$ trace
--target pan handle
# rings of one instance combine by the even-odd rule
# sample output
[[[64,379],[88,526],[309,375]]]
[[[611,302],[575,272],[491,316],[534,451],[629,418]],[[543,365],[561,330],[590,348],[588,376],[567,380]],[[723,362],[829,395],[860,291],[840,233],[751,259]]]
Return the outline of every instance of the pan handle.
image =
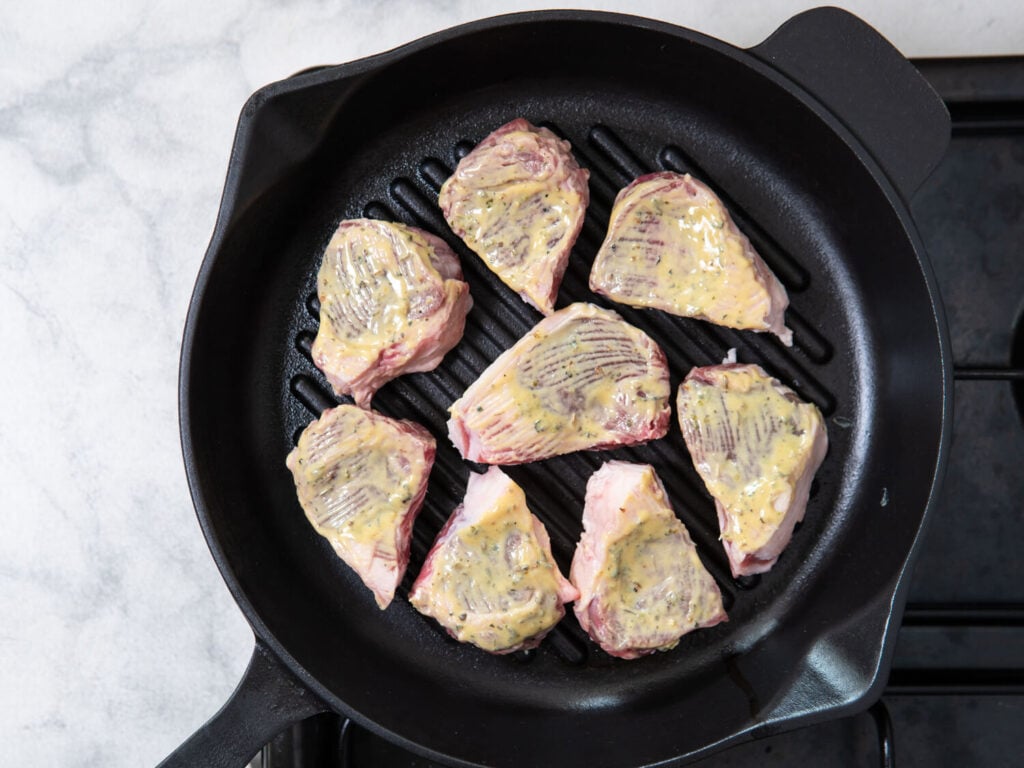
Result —
[[[783,73],[807,90],[838,117],[862,142],[880,165],[905,199],[909,199],[940,161],[949,143],[951,128],[949,115],[941,99],[914,66],[878,32],[857,17],[841,9],[828,7],[809,10],[790,19],[758,46],[749,49],[750,53]]]
[[[256,753],[287,726],[328,709],[326,705],[298,680],[258,638],[253,654],[241,681],[225,705],[213,717],[161,763],[157,768],[244,768]]]

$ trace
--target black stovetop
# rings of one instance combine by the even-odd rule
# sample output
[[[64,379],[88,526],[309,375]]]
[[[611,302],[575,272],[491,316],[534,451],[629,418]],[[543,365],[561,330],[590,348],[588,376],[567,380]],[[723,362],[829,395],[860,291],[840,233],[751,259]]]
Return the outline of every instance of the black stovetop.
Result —
[[[694,764],[700,768],[777,767],[799,765],[856,767],[884,765],[923,767],[1024,766],[1024,558],[1019,554],[1024,537],[1024,57],[996,59],[923,60],[916,63],[946,101],[953,119],[953,140],[945,160],[913,199],[912,209],[932,260],[948,315],[956,377],[953,438],[947,475],[916,566],[889,682],[881,702],[866,713],[740,745]],[[436,768],[433,763],[403,751],[336,715],[321,715],[284,732],[253,761],[262,768]]]

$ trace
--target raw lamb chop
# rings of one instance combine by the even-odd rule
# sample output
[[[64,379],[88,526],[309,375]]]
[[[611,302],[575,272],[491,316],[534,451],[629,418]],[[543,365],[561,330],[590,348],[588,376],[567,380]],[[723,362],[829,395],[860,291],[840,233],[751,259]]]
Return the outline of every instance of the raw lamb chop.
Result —
[[[313,528],[328,540],[339,557],[351,567],[373,593],[381,610],[389,605],[408,565],[413,524],[423,503],[435,454],[435,440],[424,428],[410,421],[391,419],[377,413],[346,404],[327,410],[304,430],[286,462],[293,475],[300,504]]]
[[[437,620],[457,640],[473,644],[490,653],[501,654],[536,647],[565,614],[564,604],[577,598],[577,591],[560,572],[552,557],[549,538],[541,522],[528,510],[523,490],[494,466],[485,474],[471,474],[464,501],[454,512],[438,536],[408,598],[418,611]]]
[[[313,362],[322,370],[338,395],[351,394],[357,404],[368,409],[373,394],[386,382],[404,373],[432,370],[463,335],[465,316],[472,305],[468,284],[464,282],[458,258],[444,242],[426,231],[400,224],[364,219],[343,221],[326,247],[318,277],[318,294],[320,302],[320,327],[312,349]]]
[[[572,155],[570,142],[561,140],[547,128],[537,128],[521,117],[497,129],[460,161],[454,173],[441,188],[438,202],[449,225],[503,282],[539,311],[550,315],[573,246],[581,228],[589,200],[588,171],[580,168]]]
[[[591,289],[614,300],[632,306],[660,309],[673,314],[703,319],[727,327],[774,333],[788,346],[792,344],[792,333],[783,323],[788,301],[785,289],[737,227],[719,198],[706,186],[688,175],[663,172],[640,177],[619,192],[612,210],[607,236],[595,259],[590,276]]]
[[[684,524],[675,516],[659,477],[651,466],[615,461],[605,463],[588,481],[583,521],[584,530],[571,565],[570,578],[581,594],[573,607],[582,628],[609,654],[628,660],[675,647],[681,636],[693,630],[727,621],[719,588],[702,563]]]
[[[513,346],[497,358],[449,409],[451,417],[448,423],[450,438],[465,459],[491,464],[514,464],[530,462],[580,450],[603,448],[639,443],[665,436],[670,418],[668,369],[664,353],[646,334],[625,322],[616,313],[585,303],[575,303],[544,319]]]
[[[679,388],[677,407],[681,430],[695,466],[715,502],[721,530],[721,538],[734,576],[767,572],[790,541],[795,524],[804,518],[811,482],[826,453],[828,440],[823,417],[815,405],[802,402],[797,395],[756,365],[726,364],[692,369]]]

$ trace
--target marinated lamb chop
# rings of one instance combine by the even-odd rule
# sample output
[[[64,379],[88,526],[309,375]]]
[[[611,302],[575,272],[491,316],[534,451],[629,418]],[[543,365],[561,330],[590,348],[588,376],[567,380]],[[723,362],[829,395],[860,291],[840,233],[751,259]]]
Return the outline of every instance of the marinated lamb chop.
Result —
[[[454,639],[475,645],[490,653],[501,654],[536,647],[565,614],[564,604],[577,598],[577,591],[560,572],[552,556],[548,534],[540,521],[528,510],[523,490],[495,466],[485,474],[471,474],[464,500],[439,533],[408,598],[418,611],[437,620]]]
[[[448,424],[451,440],[465,459],[490,464],[514,464],[531,462],[579,450],[614,447],[644,442],[665,436],[670,418],[668,369],[664,353],[646,334],[625,322],[616,313],[585,303],[575,303],[544,319],[513,346],[497,358],[449,409],[451,416]]]
[[[675,516],[659,477],[651,466],[613,461],[605,463],[588,481],[583,520],[584,530],[571,565],[570,578],[581,594],[573,607],[582,628],[608,653],[627,660],[674,648],[685,633],[727,621],[719,588],[702,563],[684,524]]]
[[[788,298],[784,288],[733,221],[719,198],[705,185],[688,175],[663,172],[642,176],[619,192],[612,210],[607,236],[593,263],[590,279],[591,289],[614,300],[632,306],[658,309],[680,316],[698,318],[727,327],[773,333],[790,347],[793,333],[783,324]]]
[[[828,440],[823,417],[815,405],[802,402],[797,395],[756,365],[725,364],[692,369],[679,388],[677,407],[680,427],[695,466],[715,501],[721,532],[721,538],[734,576],[767,572],[790,541],[795,525],[804,518],[811,482],[827,451]]]
[[[466,315],[472,305],[468,284],[464,282],[458,258],[442,240],[423,230],[400,224],[364,219],[343,221],[326,247],[319,273],[317,290],[320,302],[320,327],[312,349],[313,362],[322,370],[338,395],[352,395],[357,405],[368,408],[375,392],[385,383],[405,373],[432,370],[462,337]]]
[[[550,314],[573,246],[581,228],[589,200],[588,171],[580,168],[570,151],[572,146],[545,128],[537,128],[521,117],[495,130],[462,160],[440,190],[439,204],[451,228],[503,282],[543,314]]]
[[[312,527],[330,543],[339,557],[354,570],[373,594],[381,610],[388,606],[409,562],[411,530],[424,500],[435,453],[435,440],[424,428],[410,421],[392,419],[347,403],[328,410],[302,432],[297,445],[285,460],[293,475],[299,501]]]

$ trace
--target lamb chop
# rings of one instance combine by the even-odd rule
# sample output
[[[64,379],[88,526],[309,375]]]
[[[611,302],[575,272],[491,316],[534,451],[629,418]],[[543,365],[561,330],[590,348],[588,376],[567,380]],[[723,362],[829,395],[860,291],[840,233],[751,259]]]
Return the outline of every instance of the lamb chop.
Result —
[[[423,503],[436,449],[434,438],[422,427],[410,421],[393,419],[346,403],[326,411],[304,430],[285,463],[292,472],[300,504],[313,528],[329,541],[338,556],[358,575],[374,595],[380,609],[388,607],[408,565],[413,524]]]
[[[734,222],[719,198],[705,185],[690,176],[667,172],[643,175],[618,193],[612,211],[607,235],[592,265],[590,289],[626,305],[659,309],[679,316],[700,318],[727,327],[774,333],[788,346],[792,344],[792,333],[784,324],[784,313],[789,301],[784,288]]]
[[[513,346],[497,358],[449,409],[451,417],[448,423],[450,438],[465,459],[492,464],[514,464],[530,462],[575,451],[635,444],[665,436],[670,418],[668,369],[664,353],[646,334],[625,322],[616,313],[585,303],[575,303],[544,319]]]
[[[458,258],[442,240],[423,230],[401,224],[361,219],[342,221],[326,248],[318,277],[317,290],[320,303],[320,327],[312,348],[313,360],[339,395],[352,395],[357,405],[368,407],[376,390],[403,373],[432,370],[463,335],[465,317],[472,305],[468,284],[464,282]]]
[[[571,145],[545,128],[537,128],[521,117],[495,130],[462,160],[440,190],[439,204],[451,228],[507,286],[518,293],[522,299],[547,315],[554,311],[554,304],[572,247],[581,229],[589,199],[588,170],[581,169],[571,153]]]
[[[571,565],[570,578],[581,594],[573,607],[581,626],[607,653],[628,660],[675,647],[682,636],[695,629],[713,626],[727,620],[718,586],[703,565],[686,528],[673,511],[659,477],[651,466],[612,460],[604,464],[588,481],[583,519],[584,530]]]
[[[458,641],[471,643],[491,653],[500,654],[536,647],[565,614],[564,604],[577,598],[577,591],[560,572],[552,556],[548,534],[540,521],[529,511],[523,490],[494,466],[485,474],[471,474],[464,500],[440,532],[410,593],[410,602],[423,614],[434,618]]]
[[[802,402],[796,394],[756,365],[729,363],[692,369],[679,388],[677,407],[680,427],[695,466],[715,502],[721,530],[721,538],[734,576],[768,572],[789,542],[796,524],[804,518],[812,479],[827,453],[828,439],[823,417],[815,405]]]

